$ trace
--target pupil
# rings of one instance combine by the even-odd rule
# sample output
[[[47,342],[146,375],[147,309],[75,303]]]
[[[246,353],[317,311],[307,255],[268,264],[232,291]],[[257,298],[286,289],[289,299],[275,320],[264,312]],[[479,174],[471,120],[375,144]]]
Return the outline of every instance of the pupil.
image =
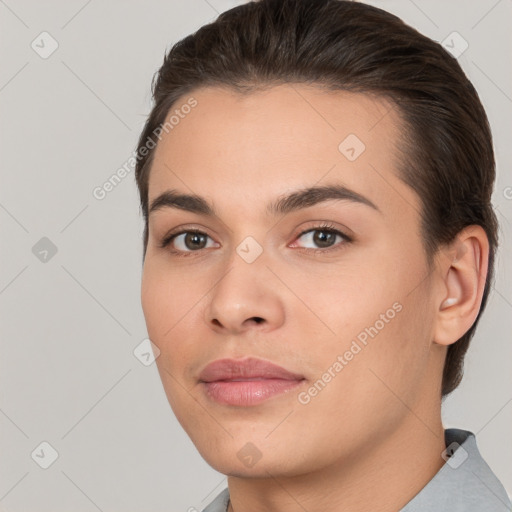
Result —
[[[328,247],[332,241],[331,239],[335,236],[334,233],[332,233],[325,231],[317,231],[315,235],[314,236],[314,242],[318,245],[322,247]],[[322,234],[324,235],[319,235]]]
[[[203,243],[204,241],[205,236],[197,233],[190,233],[186,235],[185,242],[187,248],[191,249],[197,248],[201,243],[200,239],[203,239]]]

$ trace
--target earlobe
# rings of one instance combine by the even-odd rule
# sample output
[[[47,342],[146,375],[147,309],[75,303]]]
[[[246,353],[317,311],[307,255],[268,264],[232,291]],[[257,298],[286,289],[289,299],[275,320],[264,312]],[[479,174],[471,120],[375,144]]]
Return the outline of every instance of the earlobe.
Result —
[[[441,345],[449,345],[457,341],[471,328],[479,312],[486,280],[488,262],[489,244],[485,231],[479,226],[471,226],[461,231],[454,242],[441,253],[438,263],[440,284],[439,305],[437,310],[434,337],[434,342]]]

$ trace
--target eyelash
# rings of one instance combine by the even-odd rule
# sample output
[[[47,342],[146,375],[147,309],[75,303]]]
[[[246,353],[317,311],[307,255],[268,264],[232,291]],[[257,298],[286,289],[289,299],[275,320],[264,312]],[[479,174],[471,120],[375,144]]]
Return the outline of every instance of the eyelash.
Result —
[[[306,234],[317,231],[322,231],[341,236],[344,241],[339,243],[336,245],[326,248],[313,249],[301,247],[296,249],[308,252],[313,252],[313,254],[330,252],[336,250],[341,250],[347,243],[351,243],[353,239],[344,233],[337,229],[332,224],[324,223],[301,232],[296,238],[300,238]],[[208,234],[200,230],[193,228],[191,228],[167,235],[158,246],[163,249],[168,247],[175,238],[183,234],[193,233],[208,236]],[[177,256],[187,257],[202,251],[202,249],[191,251],[184,251],[172,249],[168,251]]]

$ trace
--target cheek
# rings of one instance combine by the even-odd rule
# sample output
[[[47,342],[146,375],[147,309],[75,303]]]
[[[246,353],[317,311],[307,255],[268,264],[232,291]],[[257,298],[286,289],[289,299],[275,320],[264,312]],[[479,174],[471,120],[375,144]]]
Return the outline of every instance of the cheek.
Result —
[[[428,365],[428,346],[417,322],[417,312],[414,304],[401,302],[402,310],[387,314],[388,323],[380,319],[380,314],[389,311],[388,301],[377,301],[365,309],[366,320],[359,319],[366,327],[354,329],[359,332],[354,336],[339,336],[335,342],[331,342],[310,356],[316,360],[317,371],[307,395],[301,395],[298,418],[312,430],[318,429],[320,435],[309,440],[312,452],[318,450],[317,443],[325,449],[324,457],[329,457],[333,439],[339,439],[341,425],[346,439],[350,439],[355,447],[367,442],[369,438],[389,435],[409,413],[421,392]]]
[[[197,289],[198,283],[183,272],[179,273],[158,261],[158,259],[146,259],[143,272],[141,286],[141,303],[150,338],[155,342],[165,342],[170,339],[186,318],[187,314],[199,300],[200,294]]]
[[[156,259],[146,258],[141,285],[141,302],[149,338],[159,348],[160,353],[156,360],[156,365],[166,394],[170,405],[180,423],[185,427],[185,421],[194,403],[186,391],[187,385],[184,379],[183,370],[194,355],[194,347],[189,344],[191,319],[195,313],[197,323],[197,313],[198,301],[201,295],[197,289],[198,284],[194,280],[193,287],[189,276],[185,277],[185,273],[175,272],[166,265]],[[200,410],[193,413],[200,414]]]
[[[160,349],[160,355],[156,361],[165,388],[169,393],[169,398],[175,400],[180,394],[180,384],[188,387],[192,377],[191,372],[196,369],[199,362],[204,360],[208,344],[208,333],[205,329],[204,317],[208,294],[216,281],[218,273],[187,269],[171,264],[163,258],[155,256],[147,258],[144,267],[141,286],[141,302],[149,338]],[[184,395],[183,399],[188,403],[190,398]]]
[[[367,261],[361,266],[354,265],[347,271],[335,272],[330,279],[316,280],[316,292],[312,277],[303,278],[309,303],[333,333],[324,328],[321,350],[311,355],[319,375],[330,369],[341,355],[343,368],[331,389],[338,388],[338,392],[330,397],[335,401],[341,398],[343,389],[351,389],[352,406],[371,400],[373,395],[382,398],[393,395],[392,390],[400,390],[404,401],[413,400],[418,392],[429,361],[430,338],[433,319],[427,307],[429,294],[429,279],[423,280],[427,271],[423,263],[422,253],[416,254],[399,254],[372,262]],[[321,285],[324,293],[318,292]]]

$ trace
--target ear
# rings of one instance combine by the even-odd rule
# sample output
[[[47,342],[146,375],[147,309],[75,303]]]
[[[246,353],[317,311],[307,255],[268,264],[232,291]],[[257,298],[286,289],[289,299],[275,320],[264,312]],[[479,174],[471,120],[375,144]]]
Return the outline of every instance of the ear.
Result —
[[[436,298],[436,307],[437,311],[434,332],[434,342],[441,345],[450,345],[462,337],[472,326],[479,312],[486,281],[489,255],[489,244],[487,236],[482,226],[469,226],[459,233],[454,241],[440,251],[437,262],[440,282],[439,291]]]

